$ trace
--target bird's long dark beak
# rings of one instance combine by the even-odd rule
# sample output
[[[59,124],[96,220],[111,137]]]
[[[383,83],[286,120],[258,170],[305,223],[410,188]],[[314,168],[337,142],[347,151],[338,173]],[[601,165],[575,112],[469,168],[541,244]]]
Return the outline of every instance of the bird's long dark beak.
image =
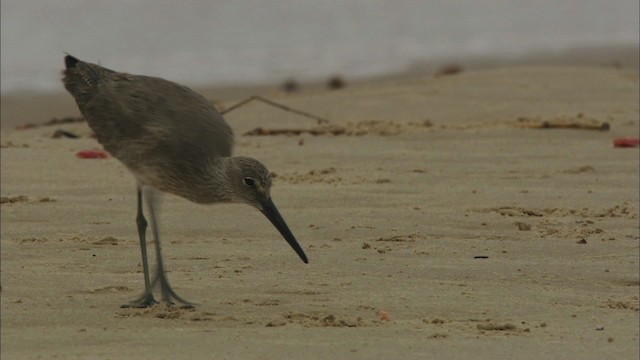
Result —
[[[295,251],[297,253],[304,263],[308,263],[308,259],[304,251],[295,238],[277,209],[271,198],[270,198],[262,202],[262,208],[260,210],[271,222],[278,230],[289,244]]]

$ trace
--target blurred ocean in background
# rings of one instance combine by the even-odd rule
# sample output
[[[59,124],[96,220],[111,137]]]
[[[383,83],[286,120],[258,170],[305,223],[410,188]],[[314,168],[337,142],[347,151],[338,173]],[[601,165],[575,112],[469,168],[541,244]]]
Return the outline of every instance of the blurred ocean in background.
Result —
[[[1,90],[3,94],[19,91],[63,91],[59,79],[65,51],[90,62],[99,62],[110,68],[137,74],[156,75],[194,86],[275,83],[293,77],[302,81],[317,81],[338,73],[352,80],[404,71],[419,63],[454,61],[465,58],[501,57],[513,59],[533,53],[552,54],[575,48],[606,47],[639,47],[639,4],[637,0],[468,0],[393,1],[389,0],[280,0],[270,1],[248,0],[183,0],[43,1],[2,0],[1,5]]]

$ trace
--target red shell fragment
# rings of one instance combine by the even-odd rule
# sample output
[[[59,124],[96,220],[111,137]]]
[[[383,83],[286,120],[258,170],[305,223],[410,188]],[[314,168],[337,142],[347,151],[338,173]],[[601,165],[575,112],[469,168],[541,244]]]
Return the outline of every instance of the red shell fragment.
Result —
[[[109,157],[105,151],[97,150],[86,150],[84,151],[80,151],[76,153],[76,157],[83,159],[105,159]]]
[[[638,138],[617,138],[619,139],[614,139],[614,147],[636,147],[640,146],[640,139]]]

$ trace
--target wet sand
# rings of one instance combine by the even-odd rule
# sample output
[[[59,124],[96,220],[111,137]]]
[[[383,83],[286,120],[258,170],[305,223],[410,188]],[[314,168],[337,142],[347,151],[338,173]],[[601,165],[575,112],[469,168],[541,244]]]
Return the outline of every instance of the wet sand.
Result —
[[[275,172],[273,197],[311,261],[304,265],[261,214],[243,205],[200,206],[172,196],[164,197],[160,217],[165,257],[173,286],[183,297],[200,304],[196,309],[169,308],[162,305],[147,309],[122,309],[118,306],[138,296],[143,286],[135,221],[134,179],[116,159],[78,159],[77,151],[101,149],[84,123],[63,124],[18,131],[3,131],[1,228],[2,292],[2,358],[146,358],[241,359],[412,358],[617,359],[638,357],[639,148],[614,148],[613,139],[639,136],[638,73],[599,67],[527,67],[465,72],[442,77],[417,77],[351,86],[339,91],[312,91],[291,95],[267,93],[271,99],[330,120],[322,123],[260,103],[251,103],[226,115],[237,136],[236,154],[255,156]],[[76,116],[70,96],[57,109],[47,106],[59,98],[42,100],[43,115]],[[50,138],[60,129],[79,135],[79,139]]]

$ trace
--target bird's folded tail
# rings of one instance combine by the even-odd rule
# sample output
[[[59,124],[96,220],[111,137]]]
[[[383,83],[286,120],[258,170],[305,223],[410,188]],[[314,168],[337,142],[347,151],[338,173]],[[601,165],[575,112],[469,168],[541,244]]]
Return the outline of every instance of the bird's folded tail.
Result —
[[[63,82],[66,89],[74,96],[90,93],[92,88],[96,86],[105,75],[112,71],[98,65],[84,62],[72,56],[67,54],[64,59],[66,68],[63,72]]]

